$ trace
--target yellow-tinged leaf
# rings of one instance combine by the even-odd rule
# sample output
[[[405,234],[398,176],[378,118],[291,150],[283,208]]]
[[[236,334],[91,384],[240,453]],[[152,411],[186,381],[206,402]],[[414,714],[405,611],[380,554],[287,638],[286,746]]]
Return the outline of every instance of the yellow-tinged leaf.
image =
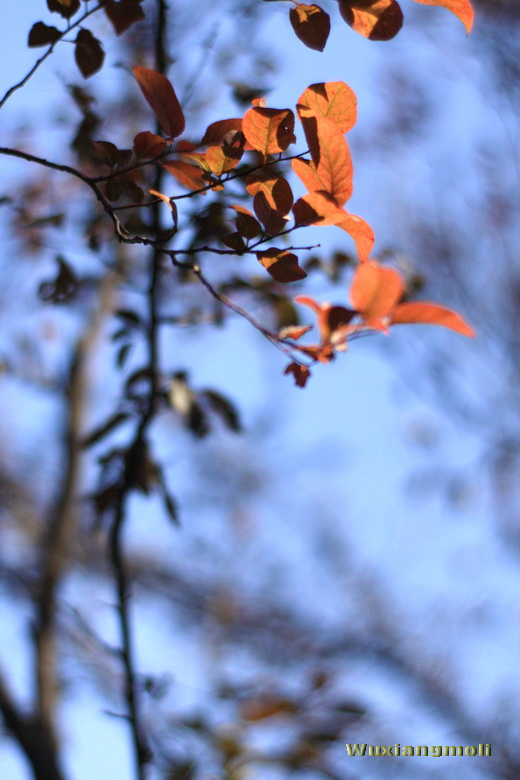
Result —
[[[429,324],[442,326],[448,328],[468,337],[474,337],[476,332],[455,312],[449,309],[433,303],[425,302],[406,302],[397,306],[392,313],[390,324]]]
[[[349,131],[355,124],[357,117],[357,99],[352,89],[342,81],[312,84],[303,92],[298,101],[297,108],[298,114],[303,108],[318,116],[322,116],[337,125],[343,134]]]
[[[308,5],[301,3],[297,3],[294,8],[290,8],[290,21],[296,35],[305,45],[314,50],[323,51],[330,33],[330,17],[321,7],[315,4]]]
[[[414,0],[421,4],[443,7],[450,11],[460,19],[464,25],[467,33],[469,35],[473,27],[474,13],[470,0]]]

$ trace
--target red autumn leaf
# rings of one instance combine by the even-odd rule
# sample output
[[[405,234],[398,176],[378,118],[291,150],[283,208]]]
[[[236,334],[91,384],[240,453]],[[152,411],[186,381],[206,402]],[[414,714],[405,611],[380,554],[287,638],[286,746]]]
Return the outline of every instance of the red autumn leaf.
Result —
[[[416,0],[414,1],[422,4],[443,7],[450,11],[460,19],[464,25],[467,33],[469,35],[472,29],[474,18],[474,12],[470,0]]]
[[[276,281],[283,283],[290,283],[304,279],[307,275],[305,271],[298,265],[298,259],[296,255],[286,251],[273,247],[264,251],[256,253],[258,259],[261,264]]]
[[[167,144],[163,138],[149,131],[144,131],[139,133],[134,137],[133,150],[136,157],[140,159],[153,159],[159,156],[165,149]]]
[[[359,259],[362,263],[367,261],[372,250],[375,240],[374,232],[370,225],[364,220],[357,216],[344,211],[344,219],[335,225],[348,233],[354,240]]]
[[[448,328],[468,337],[474,337],[476,332],[455,312],[447,308],[432,303],[422,302],[405,302],[397,306],[394,310],[391,316],[390,324],[405,324],[410,323],[439,325]]]
[[[255,150],[263,154],[264,158],[268,155],[280,153],[286,150],[290,144],[295,141],[294,132],[294,113],[289,109],[273,109],[255,106],[247,111],[243,119],[242,129],[247,140]]]
[[[231,146],[209,146],[206,152],[205,157],[207,163],[212,173],[220,177],[222,174],[231,170],[237,166],[243,154],[243,149]]]
[[[308,109],[301,109],[299,113],[312,159],[311,165],[298,159],[292,161],[293,170],[302,180],[311,192],[318,191],[325,191],[334,198],[337,204],[341,206],[351,197],[353,189],[353,167],[349,148],[342,132],[336,124],[321,116],[310,115]]]
[[[205,187],[208,183],[204,171],[198,167],[182,161],[170,161],[162,163],[162,167],[175,177],[185,188],[194,191]]]
[[[342,81],[311,84],[298,99],[297,112],[306,109],[315,115],[324,117],[338,126],[343,134],[347,133],[355,124],[357,117],[357,99],[353,90]]]
[[[357,267],[351,286],[350,296],[353,307],[357,310],[365,322],[367,326],[377,328],[382,326],[381,319],[390,316],[403,295],[404,291],[404,284],[402,278],[398,272],[390,268],[385,268],[373,261],[367,261]]]
[[[87,78],[101,69],[104,59],[104,52],[100,42],[88,29],[80,29],[75,41],[75,61],[83,77]]]
[[[393,38],[401,29],[403,22],[403,15],[400,7],[396,0],[338,0],[340,13],[345,22],[355,31],[368,39],[378,41],[387,41]]]
[[[147,102],[150,106],[164,132],[168,138],[174,138],[182,134],[185,128],[185,120],[183,112],[171,83],[164,75],[154,70],[138,66],[133,68],[133,73]]]
[[[129,0],[117,2],[116,0],[107,0],[104,10],[108,18],[112,24],[117,35],[120,35],[135,23],[144,19],[145,15],[141,7],[138,2],[133,2]]]
[[[314,50],[323,51],[330,33],[331,24],[329,15],[319,6],[315,4],[307,5],[298,2],[295,7],[290,9],[290,21],[297,37],[308,47]]]
[[[265,174],[250,174],[246,179],[246,188],[248,193],[254,197],[257,193],[262,192],[266,199],[269,206],[283,215],[289,214],[294,201],[293,194],[290,186],[286,179],[281,175]]]
[[[285,215],[276,209],[272,208],[268,200],[266,194],[262,191],[258,191],[254,197],[253,202],[254,210],[257,217],[264,227],[266,233],[272,236],[276,236],[287,228],[287,219]]]
[[[288,365],[284,371],[284,375],[292,374],[295,380],[295,384],[299,387],[304,387],[311,375],[310,369],[306,366],[293,362]]]
[[[49,45],[53,43],[61,37],[60,31],[56,28],[52,26],[48,26],[41,22],[37,22],[32,27],[29,33],[28,42],[28,47],[36,47]]]

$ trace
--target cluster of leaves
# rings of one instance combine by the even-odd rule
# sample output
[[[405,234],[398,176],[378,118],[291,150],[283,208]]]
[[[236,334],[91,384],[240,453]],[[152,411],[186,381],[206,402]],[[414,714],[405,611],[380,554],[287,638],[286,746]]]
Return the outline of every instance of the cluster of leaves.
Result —
[[[96,153],[111,170],[102,180],[108,200],[117,201],[125,195],[137,206],[149,206],[160,199],[169,206],[173,221],[172,233],[160,241],[160,251],[169,256],[175,266],[193,268],[213,295],[225,304],[230,303],[203,277],[199,265],[179,261],[180,255],[194,256],[202,251],[236,255],[253,254],[275,282],[286,285],[304,279],[307,274],[299,263],[298,247],[272,246],[272,242],[303,226],[334,226],[351,235],[360,261],[352,280],[350,307],[317,302],[306,296],[296,296],[293,301],[307,306],[316,314],[319,344],[303,345],[300,340],[313,326],[288,326],[277,333],[262,331],[292,359],[285,372],[293,374],[297,385],[303,387],[310,375],[310,364],[331,362],[336,352],[345,350],[349,340],[366,331],[387,331],[390,325],[402,323],[438,324],[470,337],[474,331],[454,312],[432,303],[402,302],[406,285],[398,272],[369,259],[374,243],[373,229],[362,218],[347,211],[345,206],[353,192],[353,166],[345,134],[351,130],[357,119],[356,96],[344,82],[310,84],[297,101],[296,110],[269,108],[264,98],[255,99],[243,117],[225,119],[210,124],[199,144],[179,138],[185,131],[185,118],[171,82],[163,75],[145,67],[135,67],[133,73],[165,136],[146,131],[136,134],[132,150],[120,150],[109,141],[95,142]],[[210,191],[224,192],[231,182],[243,184],[242,199],[251,198],[251,207],[225,201],[234,213],[235,230],[221,235],[220,246],[167,249],[166,244],[178,231],[179,217],[176,201],[187,197],[184,193],[171,195],[149,189],[155,200],[145,202],[144,179],[146,166],[151,162],[172,175],[190,197]],[[289,180],[280,171],[280,164],[290,160],[293,171],[308,192],[295,200]],[[302,127],[308,151],[286,157],[281,156],[295,143],[295,112]],[[244,155],[250,155],[250,164],[243,165]]]
[[[395,37],[403,25],[403,13],[397,0],[338,0],[338,7],[341,17],[354,31],[371,40],[378,41],[387,41]],[[330,16],[317,4],[308,4],[295,2],[289,13],[290,21],[296,35],[307,47],[319,51],[323,51],[329,36],[331,27]],[[474,13],[469,0],[414,0],[421,4],[441,6],[451,11],[461,20],[469,34],[472,28]]]

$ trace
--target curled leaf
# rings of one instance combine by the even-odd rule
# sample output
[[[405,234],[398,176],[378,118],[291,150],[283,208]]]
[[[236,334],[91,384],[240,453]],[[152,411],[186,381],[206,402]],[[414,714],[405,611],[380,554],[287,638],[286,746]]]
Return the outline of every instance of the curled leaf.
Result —
[[[469,35],[473,27],[474,13],[470,0],[416,0],[414,1],[422,4],[443,7],[450,11],[460,19],[464,25],[467,33]]]
[[[310,369],[307,366],[293,362],[286,367],[284,371],[284,375],[292,374],[295,380],[295,384],[299,387],[304,387],[311,375]]]

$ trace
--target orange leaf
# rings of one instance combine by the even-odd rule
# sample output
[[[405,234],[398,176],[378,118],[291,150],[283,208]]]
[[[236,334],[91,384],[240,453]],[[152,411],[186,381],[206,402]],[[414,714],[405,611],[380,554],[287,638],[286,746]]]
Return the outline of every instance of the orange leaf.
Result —
[[[177,229],[178,221],[178,212],[176,204],[174,200],[170,197],[156,190],[150,189],[149,193],[162,200],[169,208],[171,212],[175,227]]]
[[[220,176],[224,173],[229,171],[236,167],[240,161],[243,153],[242,149],[229,146],[209,146],[205,155],[206,162],[211,170],[216,176]]]
[[[203,171],[199,168],[186,162],[178,161],[170,161],[162,163],[162,167],[175,177],[183,186],[192,191],[200,189],[207,186],[208,182]]]
[[[321,116],[310,115],[308,109],[301,109],[299,113],[312,159],[312,165],[297,159],[292,161],[294,170],[311,192],[323,190],[333,197],[338,205],[342,205],[351,197],[353,189],[352,179],[353,175],[352,161],[348,145],[340,128],[331,121]]]
[[[319,6],[314,4],[308,5],[297,3],[295,7],[290,9],[290,21],[297,37],[308,47],[314,50],[323,51],[330,33],[330,16]]]
[[[353,239],[355,243],[360,262],[367,261],[373,247],[375,239],[373,230],[369,224],[361,218],[345,211],[344,213],[345,217],[341,222],[336,223],[337,226],[349,234]]]
[[[374,261],[368,261],[357,267],[351,286],[350,295],[353,306],[360,314],[369,327],[378,327],[382,326],[377,321],[382,318],[390,316],[404,293],[404,286],[402,278],[398,272],[389,268],[384,268]]]
[[[170,81],[162,74],[154,70],[138,66],[133,68],[133,73],[145,98],[152,109],[160,125],[168,138],[174,138],[182,134],[185,128],[185,120],[183,112]]]
[[[297,225],[316,225],[323,226],[341,223],[345,218],[346,212],[342,209],[338,207],[334,199],[327,192],[312,192],[297,200],[293,207],[294,218]]]
[[[342,81],[334,82],[311,84],[298,99],[297,110],[306,109],[316,115],[324,117],[338,126],[343,134],[347,132],[354,126],[357,116],[357,99],[353,90]]]
[[[246,186],[247,192],[254,197],[259,192],[263,193],[270,207],[283,215],[287,215],[291,210],[294,200],[292,191],[290,185],[284,177],[271,174],[250,174],[246,179]]]
[[[420,302],[409,302],[398,305],[392,313],[390,324],[403,324],[410,323],[439,325],[453,330],[463,335],[470,337],[474,337],[476,332],[455,312],[447,308],[432,303]]]
[[[401,29],[403,22],[403,15],[400,7],[396,0],[338,0],[340,13],[344,20],[352,29],[370,40],[385,41],[392,39]]]
[[[414,1],[422,4],[443,7],[450,11],[460,19],[464,25],[467,33],[469,35],[473,27],[474,13],[470,0],[416,0]]]
[[[273,109],[255,106],[247,111],[243,119],[242,129],[247,140],[253,148],[265,156],[285,151],[291,143],[295,142],[294,131],[294,113],[289,109]]]
[[[261,252],[256,252],[257,258],[262,265],[275,280],[282,283],[290,283],[304,279],[307,275],[305,271],[298,265],[298,259],[296,255],[292,253],[274,247]]]

